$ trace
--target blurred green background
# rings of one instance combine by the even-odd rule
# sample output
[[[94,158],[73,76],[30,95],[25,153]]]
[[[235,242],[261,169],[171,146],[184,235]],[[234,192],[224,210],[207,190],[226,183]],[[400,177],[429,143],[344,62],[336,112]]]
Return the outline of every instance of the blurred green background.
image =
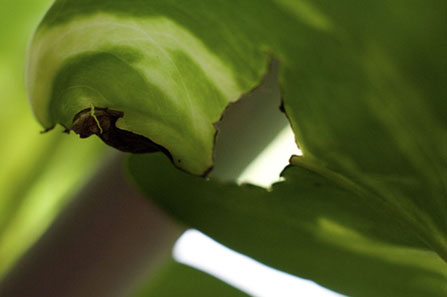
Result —
[[[29,108],[25,88],[24,75],[26,60],[26,50],[34,29],[52,1],[46,0],[1,0],[0,19],[0,92],[1,96],[0,121],[0,154],[3,158],[0,162],[0,280],[18,258],[46,229],[55,217],[58,211],[92,175],[103,159],[108,155],[103,152],[108,149],[95,138],[80,142],[75,135],[64,135],[61,128],[56,128],[57,132],[41,134],[42,129],[34,119]]]

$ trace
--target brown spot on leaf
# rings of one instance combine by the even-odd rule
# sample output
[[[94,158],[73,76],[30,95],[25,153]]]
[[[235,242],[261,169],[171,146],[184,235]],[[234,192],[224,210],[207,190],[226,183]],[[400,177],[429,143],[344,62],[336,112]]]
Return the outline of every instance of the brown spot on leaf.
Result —
[[[82,138],[86,138],[92,135],[97,135],[105,143],[123,152],[138,153],[147,153],[160,151],[164,153],[172,160],[172,157],[168,150],[145,137],[141,135],[133,133],[129,131],[120,129],[115,126],[118,119],[124,116],[123,112],[113,110],[105,108],[87,108],[76,114],[73,120],[72,126],[72,130]]]

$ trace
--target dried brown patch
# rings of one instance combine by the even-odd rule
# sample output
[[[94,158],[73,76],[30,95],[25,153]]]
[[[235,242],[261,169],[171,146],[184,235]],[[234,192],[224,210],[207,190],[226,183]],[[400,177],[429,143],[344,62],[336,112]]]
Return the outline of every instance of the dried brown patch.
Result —
[[[123,112],[113,110],[105,108],[89,108],[81,111],[75,115],[72,125],[72,130],[82,138],[86,138],[92,135],[97,135],[105,143],[123,152],[138,153],[147,153],[160,151],[164,153],[172,160],[172,156],[166,149],[147,138],[141,135],[133,133],[129,131],[120,129],[115,126],[118,119],[124,116]]]

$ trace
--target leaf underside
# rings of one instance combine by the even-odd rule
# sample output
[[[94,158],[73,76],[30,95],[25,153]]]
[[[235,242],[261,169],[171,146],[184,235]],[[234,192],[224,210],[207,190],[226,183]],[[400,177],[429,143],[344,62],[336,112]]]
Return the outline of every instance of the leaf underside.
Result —
[[[146,287],[142,288],[132,295],[134,297],[170,297],[174,296],[189,297],[206,297],[215,296],[217,292],[219,297],[249,297],[246,294],[218,280],[213,277],[188,266],[171,261],[164,268],[163,270],[159,272],[155,278],[150,281]]]
[[[223,184],[188,175],[173,168],[163,156],[157,155],[133,155],[129,161],[131,177],[142,189],[143,193],[154,200],[172,215],[191,226],[204,232],[227,246],[276,268],[313,280],[333,290],[352,296],[445,296],[447,275],[446,265],[436,253],[427,248],[394,222],[393,218],[379,210],[366,206],[362,198],[316,173],[306,168],[290,165],[283,173],[285,181],[275,184],[270,191],[250,185]]]
[[[117,121],[118,128],[145,136],[170,151],[176,166],[195,174],[201,174],[211,165],[215,130],[213,125],[219,118],[226,106],[258,84],[271,56],[280,62],[280,82],[285,110],[304,155],[292,160],[292,165],[283,172],[286,181],[275,186],[272,192],[250,186],[239,186],[208,181],[175,171],[156,157],[134,156],[130,159],[130,173],[142,190],[185,223],[196,227],[225,244],[273,266],[313,280],[346,294],[360,296],[441,296],[446,294],[447,228],[447,147],[444,86],[446,65],[445,46],[439,42],[447,35],[444,21],[445,1],[353,1],[307,0],[219,1],[144,1],[55,1],[36,34],[31,49],[28,84],[35,113],[44,126],[59,123],[69,127],[75,113],[92,105],[124,112],[124,116]]]

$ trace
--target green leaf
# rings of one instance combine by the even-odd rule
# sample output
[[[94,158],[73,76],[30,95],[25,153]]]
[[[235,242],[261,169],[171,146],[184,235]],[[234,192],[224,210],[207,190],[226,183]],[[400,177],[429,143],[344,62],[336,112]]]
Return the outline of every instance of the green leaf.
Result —
[[[260,82],[270,55],[280,60],[280,79],[285,109],[304,154],[305,161],[324,171],[342,175],[368,195],[371,204],[386,208],[427,244],[447,260],[447,149],[444,90],[445,48],[438,43],[447,33],[444,18],[445,1],[357,1],[302,0],[222,1],[149,1],[83,0],[75,1],[57,0],[35,34],[30,50],[28,73],[28,87],[34,112],[42,125],[47,128],[59,123],[70,129],[76,114],[92,107],[113,109],[124,113],[116,122],[116,128],[144,136],[167,150],[175,165],[189,172],[200,175],[207,172],[213,162],[214,127],[228,103],[233,102]],[[90,121],[96,134],[101,135],[102,130]]]
[[[261,53],[248,58],[244,55],[244,69],[233,69],[231,65],[175,18],[163,14],[164,10],[169,11],[173,3],[105,1],[56,1],[36,33],[31,46],[28,71],[28,88],[33,109],[39,122],[47,129],[59,123],[70,129],[76,114],[92,106],[120,111],[125,114],[116,123],[117,128],[141,135],[166,148],[172,156],[175,165],[195,174],[202,174],[212,166],[212,154],[215,132],[214,123],[218,122],[226,106],[253,88],[261,79],[267,67],[267,56]],[[224,42],[230,47],[244,37],[242,33]]]
[[[445,3],[438,1],[395,1],[391,4],[380,1],[344,1],[336,4],[329,1],[314,1],[316,5],[333,24],[333,38],[310,38],[306,40],[318,49],[312,53],[304,53],[305,59],[296,59],[284,65],[283,82],[285,108],[304,154],[301,163],[310,164],[321,174],[328,176],[341,175],[363,194],[374,207],[387,209],[412,232],[447,261],[447,149],[447,120],[438,113],[446,107],[442,83],[445,66],[445,51],[437,44],[447,32],[445,26],[441,25],[443,18],[438,9],[445,9]]]
[[[176,262],[172,261],[162,270],[143,288],[133,295],[135,297],[170,297],[174,296],[189,297],[207,297],[211,296],[228,297],[249,297],[246,294],[205,273]]]
[[[265,261],[287,270],[287,263],[297,264],[290,254],[295,248],[300,255],[313,250],[339,269],[331,274],[320,266],[312,277],[326,285],[364,295],[367,287],[372,292],[383,287],[371,288],[364,280],[377,278],[393,292],[411,292],[395,284],[417,277],[416,294],[443,292],[438,280],[443,280],[447,258],[447,148],[444,88],[446,62],[443,41],[447,33],[445,22],[445,0],[353,1],[307,0],[175,1],[58,0],[41,23],[31,46],[28,83],[33,108],[39,121],[47,128],[59,123],[70,129],[76,113],[92,107],[113,109],[125,113],[116,122],[116,127],[148,138],[168,151],[176,166],[195,174],[202,174],[211,166],[215,130],[213,124],[218,121],[225,107],[259,83],[271,56],[280,61],[280,80],[285,110],[305,156],[293,160],[294,167],[287,171],[303,170],[314,173],[313,178],[329,186],[323,196],[327,199],[342,199],[343,209],[331,203],[330,229],[350,231],[339,238],[344,245],[340,257],[329,257],[327,253],[336,248],[330,243],[310,240],[327,222],[305,236],[311,244],[298,249],[291,245],[280,254]],[[187,215],[176,214],[190,223],[200,218],[212,220],[198,202],[219,195],[231,188],[231,196],[239,197],[239,201],[228,202],[226,209],[234,211],[251,196],[271,196],[260,189],[212,184],[209,190],[200,184],[195,189],[184,187],[183,192],[194,191],[189,197],[194,208],[188,207],[178,199],[173,183],[183,179],[191,181],[192,177],[166,177],[172,183],[165,193],[149,190],[158,201],[162,196],[172,209],[190,210]],[[242,218],[258,216],[260,222],[273,216],[283,220],[280,198],[264,209],[276,211],[257,213],[258,208],[248,208],[241,218],[247,233],[256,234],[257,226]],[[224,242],[235,247],[245,242],[246,252],[255,257],[263,258],[264,243],[252,238],[252,249],[241,236]],[[141,165],[132,168],[141,186],[148,187],[150,177],[162,168]],[[288,194],[299,197],[309,184],[292,179],[288,184],[297,187]],[[286,228],[280,229],[274,221],[263,225],[283,240],[281,233],[292,235]],[[102,138],[101,121],[92,109],[91,129]],[[300,224],[299,215],[305,210],[291,207],[290,224]],[[375,259],[384,248],[398,263]],[[319,216],[327,202],[313,205],[311,217]],[[214,226],[229,237],[232,224]],[[366,274],[366,270],[389,276],[392,272],[393,279]],[[307,194],[322,198],[320,192],[313,189]],[[352,268],[344,263],[355,255]],[[363,252],[355,254],[346,252],[357,248]],[[424,280],[426,273],[436,275]],[[376,242],[380,248],[370,251]],[[363,271],[362,277],[353,271]],[[160,183],[159,175],[152,178]],[[312,272],[312,264],[305,268]],[[357,213],[365,216],[363,222]]]
[[[204,232],[227,246],[277,268],[314,281],[333,290],[352,296],[446,296],[447,267],[437,254],[428,249],[397,223],[394,218],[378,209],[367,206],[364,199],[344,187],[306,168],[294,165],[289,166],[283,173],[285,181],[275,184],[270,191],[250,185],[223,184],[188,175],[172,168],[162,156],[134,155],[129,159],[130,174],[145,195],[152,198],[167,211],[184,222]]]

